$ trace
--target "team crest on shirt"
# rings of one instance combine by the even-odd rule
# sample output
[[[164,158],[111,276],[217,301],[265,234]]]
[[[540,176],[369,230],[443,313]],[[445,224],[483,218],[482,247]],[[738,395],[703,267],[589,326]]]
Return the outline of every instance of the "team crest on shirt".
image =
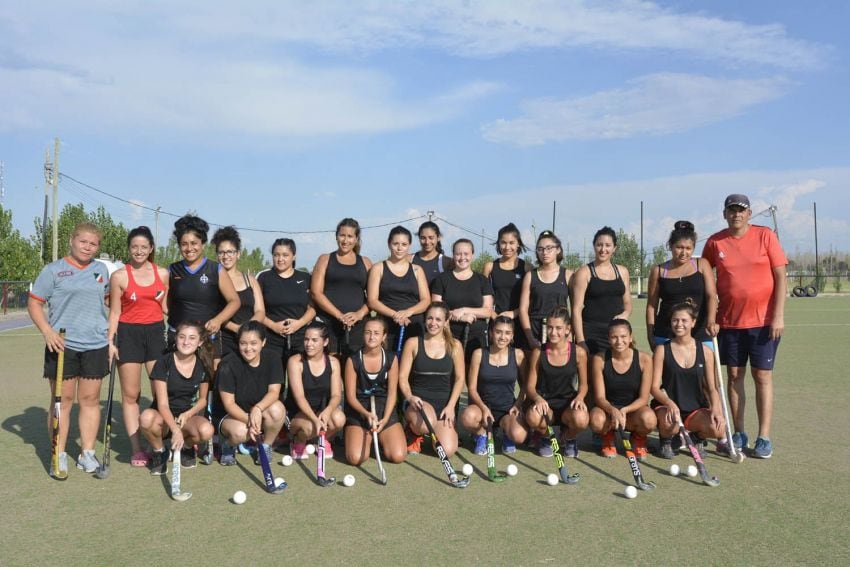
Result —
[[[719,258],[721,259],[725,259],[725,253],[722,251],[720,251],[719,254]]]
[[[73,276],[73,271],[67,270],[63,271],[61,271],[57,273],[57,277],[66,277]]]
[[[155,300],[157,301],[161,301],[165,294],[165,292],[161,290],[160,290],[155,293]]]
[[[207,274],[203,274],[199,279],[200,282],[205,285],[206,284],[208,283],[209,279],[206,275]]]
[[[93,274],[94,278],[97,283],[101,284],[105,283],[105,280],[102,274],[96,272],[96,273]]]

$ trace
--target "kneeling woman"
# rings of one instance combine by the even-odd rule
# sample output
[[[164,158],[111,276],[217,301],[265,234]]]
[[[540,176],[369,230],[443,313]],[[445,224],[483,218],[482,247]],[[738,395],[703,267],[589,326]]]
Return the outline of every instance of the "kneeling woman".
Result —
[[[449,308],[444,302],[433,302],[425,313],[425,336],[408,339],[404,344],[399,375],[399,389],[406,402],[405,419],[412,433],[417,436],[408,448],[408,452],[419,453],[422,436],[429,432],[419,412],[424,410],[448,456],[453,455],[457,449],[458,437],[455,427],[457,403],[463,387],[464,377],[463,349],[460,342],[452,336],[449,326]]]
[[[577,347],[572,334],[569,311],[566,307],[558,306],[548,314],[545,323],[547,340],[540,349],[533,350],[530,355],[528,380],[526,386],[527,400],[525,418],[530,428],[539,435],[545,434],[547,428],[544,416],[548,416],[551,424],[561,424],[561,447],[565,457],[578,457],[576,436],[587,428],[589,420],[585,399],[588,392],[588,357],[585,350]],[[537,454],[544,457],[552,457],[553,451],[548,438],[542,436]]]
[[[611,320],[608,326],[608,338],[611,349],[595,354],[592,363],[592,376],[596,407],[591,411],[590,422],[592,431],[603,436],[602,455],[613,459],[617,454],[614,433],[617,428],[623,428],[632,432],[632,443],[637,457],[642,460],[647,456],[646,437],[656,426],[656,416],[648,406],[650,389],[652,382],[652,360],[649,354],[638,351],[635,347],[630,322],[620,318]]]
[[[262,350],[266,343],[266,329],[259,321],[250,320],[241,325],[237,334],[239,357],[232,354],[223,359],[217,372],[216,381],[225,415],[216,415],[214,422],[219,424],[219,432],[223,439],[220,463],[225,466],[235,464],[235,446],[251,440],[262,441],[262,449],[270,456],[270,447],[284,424],[285,412],[283,404],[279,401],[281,385],[283,381],[283,369],[278,357]]]
[[[366,320],[364,328],[364,348],[353,354],[346,362],[345,373],[346,414],[345,439],[346,458],[350,465],[358,466],[369,458],[371,445],[371,431],[375,430],[386,460],[395,463],[401,463],[407,455],[404,432],[395,411],[397,398],[398,378],[398,365],[396,355],[384,347],[387,334],[387,322],[378,316]],[[375,399],[374,412],[371,406],[371,396]]]
[[[723,438],[725,425],[722,413],[720,397],[715,387],[715,372],[713,354],[709,347],[693,338],[692,333],[697,321],[697,311],[694,303],[681,303],[672,308],[670,326],[674,336],[672,341],[655,347],[653,363],[653,382],[651,392],[656,413],[661,444],[658,456],[668,459],[673,458],[672,438],[679,430],[678,423],[680,419],[695,438],[698,448],[702,448],[702,441],[708,437]]]
[[[203,415],[206,403],[214,357],[211,343],[205,339],[205,328],[200,322],[189,323],[185,322],[177,326],[175,338],[177,350],[164,356],[155,363],[150,375],[154,399],[152,406],[140,415],[140,429],[152,448],[152,456],[149,464],[151,475],[165,475],[168,457],[163,440],[170,437],[172,450],[182,449],[181,465],[187,469],[196,466],[194,446],[206,443],[213,436],[214,428]]]
[[[287,368],[289,383],[288,395],[285,403],[291,417],[290,436],[292,440],[291,455],[294,459],[307,459],[306,442],[324,432],[326,436],[324,449],[326,458],[333,458],[333,452],[329,439],[345,425],[345,416],[339,408],[342,398],[342,382],[339,360],[326,354],[329,341],[329,330],[322,322],[313,322],[307,326],[304,336],[304,353],[290,357]]]
[[[469,405],[461,416],[462,425],[475,436],[475,453],[479,455],[487,455],[485,430],[488,424],[501,428],[503,432],[503,452],[507,454],[516,452],[516,443],[523,443],[528,435],[520,409],[524,398],[523,389],[518,400],[514,395],[517,385],[524,386],[524,356],[523,351],[512,346],[513,334],[513,319],[501,314],[493,322],[489,349],[476,349],[472,354],[467,382]]]

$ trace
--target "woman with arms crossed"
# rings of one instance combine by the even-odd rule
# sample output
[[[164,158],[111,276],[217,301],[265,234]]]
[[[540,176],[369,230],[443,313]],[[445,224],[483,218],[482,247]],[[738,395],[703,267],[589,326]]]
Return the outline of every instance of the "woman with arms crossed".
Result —
[[[449,329],[449,309],[443,302],[433,302],[425,313],[425,336],[405,340],[402,354],[399,377],[399,391],[406,401],[405,418],[412,433],[417,436],[408,447],[409,453],[420,453],[422,437],[429,432],[419,412],[425,412],[448,456],[453,455],[458,446],[458,438],[455,426],[457,403],[463,388],[464,378],[464,366],[462,346],[458,340],[453,338]]]
[[[117,361],[122,394],[122,410],[124,422],[131,444],[131,466],[142,467],[148,464],[149,456],[141,447],[139,429],[142,364],[150,377],[155,362],[162,357],[165,345],[163,314],[169,278],[168,270],[154,264],[155,246],[152,233],[147,226],[139,226],[128,233],[129,261],[124,267],[113,273],[110,279],[110,304],[108,337],[112,359]]]
[[[330,332],[329,350],[342,360],[363,347],[363,320],[370,310],[366,304],[366,293],[368,272],[372,265],[371,259],[360,255],[360,225],[355,219],[345,218],[338,223],[336,231],[337,251],[319,256],[312,273],[311,286],[311,295],[318,311],[318,317],[327,324]]]
[[[100,244],[101,231],[92,223],[81,223],[75,226],[70,238],[68,255],[45,266],[34,283],[27,304],[28,314],[45,339],[43,376],[49,380],[51,409],[53,405],[59,352],[64,351],[63,381],[61,387],[60,417],[57,447],[58,455],[58,470],[51,469],[51,474],[58,478],[66,478],[68,466],[65,450],[70,424],[70,413],[75,397],[79,404],[78,426],[80,430],[81,450],[76,466],[88,473],[93,473],[99,467],[94,448],[100,420],[100,389],[102,378],[108,371],[110,361],[107,337],[108,320],[105,298],[109,290],[109,279],[106,267],[94,259]],[[52,408],[48,413],[48,428],[52,435]],[[63,328],[67,330],[64,340],[58,331]],[[47,315],[43,308],[46,303],[49,309]]]
[[[613,319],[608,325],[608,339],[611,348],[594,355],[592,362],[592,377],[596,406],[591,410],[590,423],[593,432],[603,437],[602,455],[611,458],[616,457],[615,430],[621,428],[632,432],[632,444],[638,459],[643,460],[647,456],[646,437],[656,426],[656,416],[648,405],[653,373],[652,359],[649,354],[637,350],[633,341],[631,324],[625,319]]]
[[[263,321],[265,317],[265,310],[261,291],[253,275],[239,271],[237,266],[241,253],[241,239],[235,228],[231,226],[227,226],[216,231],[213,236],[212,241],[221,265],[231,281],[240,300],[240,306],[236,314],[222,326],[222,344],[223,354],[239,353],[237,337],[239,326],[249,320]]]
[[[328,330],[322,322],[314,322],[307,326],[304,337],[304,353],[290,357],[287,369],[289,388],[285,404],[291,417],[290,435],[291,439],[291,457],[298,460],[307,458],[306,447],[307,441],[325,433],[325,457],[333,458],[333,451],[329,439],[345,425],[345,416],[339,407],[342,400],[342,384],[340,362],[327,354]]]
[[[371,447],[371,431],[376,431],[380,445],[387,461],[395,463],[401,463],[406,457],[406,445],[403,429],[397,417],[396,406],[398,387],[398,362],[394,352],[386,349],[384,345],[387,323],[383,317],[366,318],[364,329],[364,347],[346,360],[345,373],[345,408],[346,422],[344,436],[347,462],[357,467],[369,458]],[[374,413],[371,407],[371,396],[375,401]]]
[[[141,430],[151,447],[150,471],[152,475],[163,475],[166,471],[168,456],[163,440],[171,437],[171,451],[181,450],[181,467],[190,468],[197,466],[194,445],[203,445],[214,435],[214,428],[203,414],[206,404],[213,364],[212,346],[205,339],[205,330],[200,322],[185,322],[178,325],[175,340],[177,349],[157,360],[150,374],[154,400],[150,408],[144,411],[140,418]]]

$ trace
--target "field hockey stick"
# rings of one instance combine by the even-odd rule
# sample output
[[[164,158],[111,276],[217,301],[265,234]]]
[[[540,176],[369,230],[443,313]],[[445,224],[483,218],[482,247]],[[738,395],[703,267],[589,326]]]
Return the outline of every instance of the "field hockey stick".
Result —
[[[718,342],[716,336],[712,338],[713,342],[715,363],[715,369],[718,387],[721,400],[721,407],[725,421],[726,443],[730,459],[736,464],[740,464],[745,458],[743,451],[739,451],[735,448],[733,440],[732,423],[730,415],[720,359]]]
[[[451,484],[456,487],[461,488],[465,488],[470,483],[470,477],[465,475],[459,475],[452,466],[442,444],[437,437],[432,425],[423,408],[420,407],[418,410],[427,428],[436,452]]]
[[[687,446],[693,458],[702,481],[705,485],[714,487],[719,486],[720,482],[716,476],[712,477],[709,477],[707,470],[698,449],[693,441],[680,416],[678,417],[679,433],[680,435]]]
[[[548,339],[547,319],[545,316],[542,320],[541,335],[541,347],[546,344]]]
[[[626,437],[625,432],[623,427],[618,427],[617,434],[619,436],[624,449],[625,454],[629,462],[630,468],[637,487],[643,490],[655,489],[656,485],[651,482],[646,482],[643,477],[639,466],[637,458],[632,448],[630,440]]]
[[[52,470],[51,475],[58,480],[66,480],[68,476],[67,471],[60,470],[59,465],[59,453],[58,449],[59,443],[60,418],[61,408],[61,397],[64,367],[64,348],[58,352],[57,359],[57,365],[54,389],[54,399],[51,438],[52,446]],[[60,338],[64,344],[66,330],[62,327],[59,331]]]
[[[287,354],[290,354],[291,348],[291,334],[286,334],[286,342]]]
[[[344,340],[345,353],[339,353],[341,354],[345,354],[349,352],[350,350],[350,327],[347,325],[345,325]]]
[[[378,434],[376,428],[372,428],[371,430],[373,442],[375,457],[377,461],[382,483],[383,485],[387,485],[387,476],[381,460],[379,447]],[[370,404],[371,412],[376,416],[376,407],[374,394],[370,394]]]
[[[546,435],[547,433],[561,481],[567,484],[576,484],[580,479],[580,475],[577,473],[570,475],[563,457],[560,450],[559,442],[552,426],[548,415],[544,413],[544,419],[547,430]]]
[[[325,445],[326,439],[324,430],[321,430],[319,437],[319,441],[317,449],[317,481],[320,486],[325,487],[332,486],[336,481],[335,477],[326,477],[325,468]]]
[[[210,465],[214,459],[214,444],[213,437],[210,437],[207,443],[207,447],[206,454],[203,456],[202,461],[205,465]],[[206,411],[208,420],[211,425],[213,425],[212,420],[212,390],[209,390],[207,398],[207,404]]]
[[[257,435],[255,441],[262,470],[266,491],[271,494],[280,494],[287,488],[287,484],[284,482],[278,485],[275,484],[275,480],[271,470],[268,453],[267,452],[261,435]]]
[[[469,337],[469,334],[471,323],[465,321],[462,333],[462,345],[464,353],[466,352],[467,345]]]
[[[396,352],[398,358],[400,359],[403,345],[406,328],[407,327],[399,324],[399,336],[398,336]]]
[[[171,490],[171,498],[176,501],[182,502],[187,500],[192,497],[192,492],[181,492],[181,449],[177,449],[172,451],[172,467]]]
[[[502,482],[506,479],[506,475],[503,473],[498,473],[496,469],[495,460],[495,453],[494,440],[492,428],[492,423],[488,420],[486,427],[487,435],[487,471],[489,480],[493,482]]]
[[[103,445],[103,455],[100,464],[94,475],[99,479],[105,479],[109,476],[110,470],[111,438],[111,432],[113,401],[113,394],[117,362],[113,360],[110,371],[109,390],[107,402],[107,408],[104,428]]]

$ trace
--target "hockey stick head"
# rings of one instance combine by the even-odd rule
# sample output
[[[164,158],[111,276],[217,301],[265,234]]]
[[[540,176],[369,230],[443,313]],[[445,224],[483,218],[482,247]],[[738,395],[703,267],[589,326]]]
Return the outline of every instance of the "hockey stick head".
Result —
[[[328,487],[334,485],[336,481],[335,477],[317,477],[317,481],[318,485],[324,487]]]
[[[471,480],[469,476],[454,474],[450,479],[451,483],[454,487],[461,488],[466,488],[469,484]]]
[[[184,502],[192,497],[192,492],[178,492],[176,493],[172,492],[171,497],[174,500],[180,502]]]
[[[109,465],[102,463],[95,472],[94,476],[97,478],[102,480],[108,478],[110,471]]]

